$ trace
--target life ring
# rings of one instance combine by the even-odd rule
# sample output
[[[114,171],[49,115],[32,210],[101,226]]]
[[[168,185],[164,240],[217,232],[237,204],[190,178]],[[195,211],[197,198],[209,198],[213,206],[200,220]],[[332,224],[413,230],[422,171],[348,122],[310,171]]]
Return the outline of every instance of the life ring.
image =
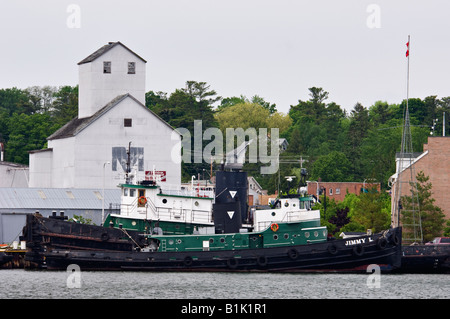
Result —
[[[276,223],[271,224],[271,227],[270,227],[273,232],[274,232],[278,231],[279,227],[280,226]]]
[[[145,196],[140,196],[142,197],[139,197],[138,201],[140,205],[145,205],[147,202],[147,200]]]

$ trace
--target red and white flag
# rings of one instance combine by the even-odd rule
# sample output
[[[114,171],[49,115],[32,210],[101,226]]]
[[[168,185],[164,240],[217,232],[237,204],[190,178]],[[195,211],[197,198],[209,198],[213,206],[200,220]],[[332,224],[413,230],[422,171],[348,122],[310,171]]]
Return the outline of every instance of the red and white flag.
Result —
[[[406,44],[407,48],[406,55],[407,58],[409,55],[409,40]]]

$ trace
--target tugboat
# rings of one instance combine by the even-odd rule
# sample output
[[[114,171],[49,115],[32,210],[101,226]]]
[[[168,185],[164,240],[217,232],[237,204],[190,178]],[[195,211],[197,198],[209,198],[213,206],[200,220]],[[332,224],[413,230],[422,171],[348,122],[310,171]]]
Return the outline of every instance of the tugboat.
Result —
[[[48,270],[65,270],[69,264],[76,264],[83,270],[183,271],[244,271],[305,272],[365,272],[369,264],[378,264],[385,273],[400,267],[401,255],[401,228],[396,228],[375,234],[366,234],[348,239],[328,240],[328,233],[326,227],[320,225],[320,211],[311,209],[311,197],[293,197],[279,198],[273,206],[254,210],[251,217],[252,224],[244,224],[246,211],[240,208],[246,206],[246,200],[238,192],[246,187],[246,172],[218,171],[217,176],[219,193],[213,205],[214,229],[203,233],[195,230],[193,234],[165,234],[155,227],[147,233],[139,233],[139,240],[132,241],[128,250],[97,250],[53,248],[42,253]]]
[[[278,198],[272,205],[249,209],[247,203],[247,174],[238,168],[227,169],[226,164],[216,174],[216,188],[214,197],[201,197],[164,194],[156,184],[148,181],[134,185],[128,181],[123,185],[121,215],[107,217],[104,226],[83,225],[66,221],[63,216],[46,218],[31,216],[24,229],[23,238],[31,248],[25,259],[35,266],[52,270],[65,270],[70,264],[76,264],[83,270],[202,271],[257,271],[296,272],[365,272],[370,264],[378,264],[383,272],[389,272],[400,267],[401,259],[401,228],[394,228],[375,234],[367,234],[345,239],[328,240],[327,228],[320,225],[320,210],[312,210],[312,197],[297,194]],[[126,207],[137,207],[128,214],[122,214]],[[179,211],[174,201],[180,201]]]
[[[401,253],[401,230],[398,228],[372,235],[361,236],[350,240],[343,240],[328,241],[326,228],[320,225],[318,213],[311,211],[303,221],[272,223],[260,232],[235,232],[219,234],[197,235],[146,235],[147,244],[130,251],[115,251],[55,250],[45,253],[47,269],[64,270],[71,264],[76,264],[83,270],[118,270],[151,271],[221,271],[324,272],[365,272],[369,264],[378,264],[385,273],[400,267]]]

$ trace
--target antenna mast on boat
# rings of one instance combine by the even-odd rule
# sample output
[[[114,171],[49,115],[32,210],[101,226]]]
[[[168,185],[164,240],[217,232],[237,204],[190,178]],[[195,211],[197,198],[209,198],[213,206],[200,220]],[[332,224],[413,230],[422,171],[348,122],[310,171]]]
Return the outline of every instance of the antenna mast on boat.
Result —
[[[409,109],[409,82],[410,40],[410,36],[408,35],[407,49],[406,53],[407,61],[407,89],[406,106],[404,111],[403,126],[400,157],[397,169],[397,179],[395,185],[395,196],[394,200],[395,206],[393,214],[393,226],[397,228],[400,224],[400,215],[403,214],[404,218],[403,226],[410,231],[407,236],[403,241],[416,242],[422,242],[423,238],[417,187],[417,183],[414,166],[414,157],[410,124]],[[410,199],[407,203],[402,202],[401,192],[403,183],[406,183],[411,192]]]
[[[126,175],[125,173],[126,179],[126,183],[130,183],[129,173],[131,172],[131,158],[130,160],[131,154],[131,144],[132,142],[130,140],[129,145],[127,152]]]

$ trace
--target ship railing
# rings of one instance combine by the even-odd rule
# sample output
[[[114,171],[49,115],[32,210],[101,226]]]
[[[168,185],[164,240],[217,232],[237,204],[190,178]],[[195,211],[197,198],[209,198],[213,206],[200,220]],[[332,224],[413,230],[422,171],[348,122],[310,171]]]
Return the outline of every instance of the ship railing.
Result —
[[[183,222],[206,223],[211,223],[212,219],[211,212],[206,210],[192,210],[188,209],[168,208],[158,207],[156,210],[156,218],[163,220],[178,221]]]
[[[187,197],[196,197],[203,198],[201,197],[208,198],[214,198],[214,192],[209,190],[202,190],[176,189],[177,190],[171,189],[165,189],[161,191],[163,195],[171,195]]]
[[[298,215],[296,211],[287,211],[282,217],[281,219],[277,218],[278,219],[265,220],[257,222],[258,230],[263,230],[271,226],[272,223],[280,223],[287,222],[298,221],[297,215]]]
[[[147,197],[147,207],[148,211],[146,213],[148,219],[155,219],[153,218],[164,220],[186,222],[211,223],[213,221],[211,212],[208,210],[200,210],[192,209],[194,210],[179,208],[161,207],[157,207],[149,197]],[[120,214],[125,216],[129,216],[137,213],[138,203],[137,197],[131,204],[126,204],[122,203],[120,206]]]

